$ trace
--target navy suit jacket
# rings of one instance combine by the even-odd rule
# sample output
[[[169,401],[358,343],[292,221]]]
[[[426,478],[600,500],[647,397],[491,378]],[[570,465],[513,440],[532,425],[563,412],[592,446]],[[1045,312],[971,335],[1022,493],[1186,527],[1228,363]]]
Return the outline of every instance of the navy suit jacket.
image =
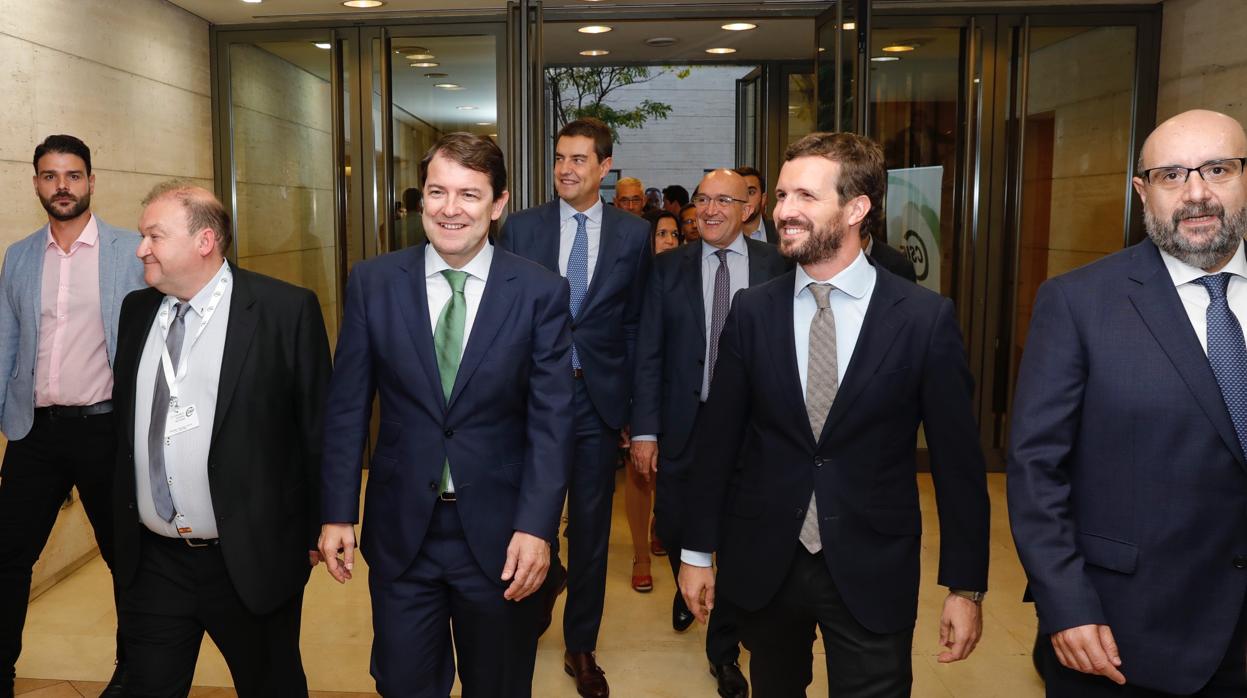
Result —
[[[1247,592],[1247,465],[1213,372],[1157,249],[1149,240],[1042,284],[1035,303],[1015,395],[1008,463],[1009,512],[1016,546],[1027,574],[1043,634],[1092,623],[1111,625],[1129,684],[1185,695],[1202,688],[1222,660]]]
[[[722,595],[749,612],[765,607],[778,591],[792,564],[810,495],[817,489],[819,526],[828,569],[853,618],[874,633],[894,633],[913,628],[917,611],[922,525],[915,461],[918,424],[924,424],[940,522],[938,583],[959,590],[987,589],[989,509],[985,466],[971,403],[972,380],[951,301],[877,267],[877,281],[852,357],[820,435],[811,432],[797,366],[793,323],[794,271],[737,294],[723,331],[711,390],[698,427],[684,526],[686,550],[718,551],[718,587]]]
[[[649,225],[645,220],[609,205],[604,205],[601,237],[595,269],[577,318],[572,325],[572,338],[576,345],[590,398],[602,419],[612,428],[621,428],[627,421],[631,394],[635,347],[644,293],[652,256]],[[507,218],[500,235],[499,247],[534,261],[559,275],[559,198],[551,202],[513,214]]]
[[[648,283],[638,342],[635,383],[631,423],[633,434],[655,434],[659,436],[660,451],[670,458],[678,458],[689,443],[700,401],[704,369],[707,337],[702,282],[702,257],[705,243],[696,242],[656,256]],[[781,256],[774,245],[746,238],[749,271],[748,286],[759,285],[791,269],[791,263]]]
[[[371,573],[386,581],[396,579],[418,555],[433,513],[445,460],[449,461],[466,540],[482,570],[498,584],[511,536],[517,529],[553,542],[561,512],[572,448],[572,385],[567,281],[515,255],[495,249],[484,292],[461,361],[450,401],[445,399],[436,360],[428,305],[424,257],[426,244],[358,263],[350,274],[326,413],[321,520],[326,523],[358,522],[361,459],[375,395],[379,395],[380,428],[371,463],[361,542]]]

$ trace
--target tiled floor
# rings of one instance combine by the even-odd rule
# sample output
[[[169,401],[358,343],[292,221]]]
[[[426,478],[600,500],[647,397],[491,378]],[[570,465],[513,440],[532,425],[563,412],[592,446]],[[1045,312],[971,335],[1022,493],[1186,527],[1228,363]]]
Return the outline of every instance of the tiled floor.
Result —
[[[971,659],[954,665],[938,665],[938,615],[945,591],[934,584],[939,535],[930,478],[920,475],[924,521],[923,583],[914,648],[914,696],[921,698],[1039,697],[1044,691],[1031,666],[1029,653],[1035,630],[1034,609],[1020,601],[1025,580],[1012,545],[1005,508],[1003,475],[990,475],[989,484],[993,505],[991,591],[985,603],[984,637]],[[670,629],[670,607],[674,586],[664,560],[655,559],[655,590],[645,595],[630,590],[631,548],[620,489],[616,494],[606,608],[597,657],[617,698],[684,698],[717,695],[703,656],[704,632],[699,624],[683,636]],[[108,572],[98,558],[37,599],[30,608],[23,655],[18,665],[18,693],[29,698],[96,697],[112,672],[114,618]],[[367,585],[361,575],[341,588],[321,570],[316,571],[305,595],[302,647],[305,666],[314,697],[372,694],[373,685],[367,669],[371,634]],[[552,627],[540,643],[533,694],[542,698],[575,698],[574,685],[562,670],[561,602]],[[215,646],[205,640],[195,680],[197,697],[233,696],[233,691],[211,688],[231,685],[229,674]],[[826,695],[824,665],[816,661],[811,696]]]

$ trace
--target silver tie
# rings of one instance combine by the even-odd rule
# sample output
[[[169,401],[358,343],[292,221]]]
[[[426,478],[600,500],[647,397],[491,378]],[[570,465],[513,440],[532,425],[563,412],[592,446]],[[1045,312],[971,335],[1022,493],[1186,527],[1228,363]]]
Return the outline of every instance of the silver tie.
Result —
[[[829,304],[830,293],[835,288],[828,284],[810,283],[808,287],[819,306],[810,324],[807,371],[806,404],[808,418],[816,443],[821,436],[824,426],[838,389],[838,365],[835,320]],[[818,519],[816,493],[812,493],[809,505],[800,531],[799,540],[811,554],[818,553],[822,548]]]
[[[166,522],[172,521],[175,513],[165,462],[165,433],[170,404],[170,391],[164,375],[163,362],[159,362],[157,368],[148,440],[149,475],[152,495],[157,515]],[[188,303],[179,303],[172,306],[175,317],[168,330],[166,344],[175,373],[179,364],[185,329],[185,316],[190,307]]]

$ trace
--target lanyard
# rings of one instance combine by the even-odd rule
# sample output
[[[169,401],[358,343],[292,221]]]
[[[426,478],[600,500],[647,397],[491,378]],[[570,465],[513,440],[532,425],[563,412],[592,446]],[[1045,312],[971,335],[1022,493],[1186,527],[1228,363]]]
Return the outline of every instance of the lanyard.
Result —
[[[190,350],[202,335],[215,313],[227,286],[233,278],[227,263],[225,269],[212,293],[208,304],[202,313],[200,322],[189,344],[184,343],[181,352],[178,372],[174,372],[167,342],[171,313],[170,303],[165,303],[158,317],[163,338],[161,358],[164,378],[169,389],[171,404],[176,404],[178,397],[178,385],[185,377],[188,371]]]

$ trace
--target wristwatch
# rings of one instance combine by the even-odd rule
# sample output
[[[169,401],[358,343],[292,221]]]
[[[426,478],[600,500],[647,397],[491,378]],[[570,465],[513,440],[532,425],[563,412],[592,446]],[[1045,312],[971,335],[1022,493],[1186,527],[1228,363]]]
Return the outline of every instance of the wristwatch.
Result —
[[[977,604],[981,604],[985,598],[986,592],[982,591],[968,591],[964,590],[950,589],[950,593],[969,600]]]

